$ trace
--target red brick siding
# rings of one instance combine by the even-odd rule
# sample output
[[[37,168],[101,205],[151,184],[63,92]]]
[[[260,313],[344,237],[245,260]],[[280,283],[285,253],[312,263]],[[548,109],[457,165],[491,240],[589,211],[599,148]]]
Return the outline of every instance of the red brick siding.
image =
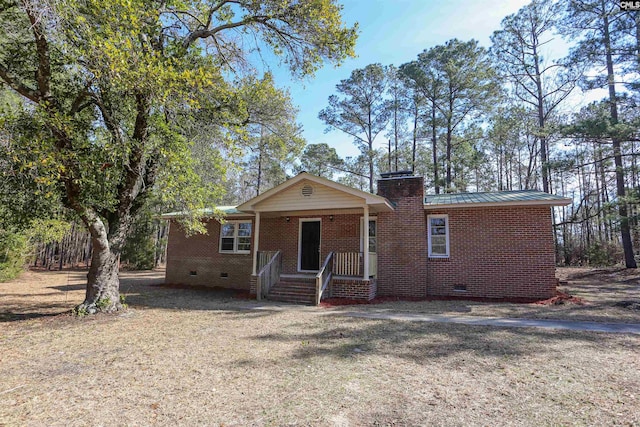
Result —
[[[250,295],[255,297],[257,294],[257,275],[252,275],[250,276],[250,280],[249,291]]]
[[[429,259],[427,263],[429,295],[450,295],[493,298],[548,298],[555,293],[555,260],[550,207],[494,207],[489,208],[446,209],[435,211],[425,211],[425,216],[432,214],[445,214],[449,215],[450,255],[449,259]],[[465,285],[467,290],[463,292],[454,290],[454,285]]]
[[[324,262],[327,255],[332,251],[341,252],[360,252],[360,219],[362,215],[354,214],[346,215],[333,215],[333,222],[328,215],[291,216],[288,223],[284,217],[266,218],[261,218],[260,227],[259,250],[264,251],[272,251],[281,250],[283,258],[282,274],[294,274],[298,272],[299,218],[320,218],[321,224],[321,252],[320,265]]]
[[[372,278],[369,280],[346,278],[335,278],[334,276],[333,286],[331,290],[331,297],[336,298],[343,298],[359,300],[371,300],[376,297],[377,289],[376,279]]]
[[[378,246],[377,251],[378,260],[377,291],[380,296],[422,297],[427,295],[427,256],[426,223],[424,217],[423,179],[419,177],[408,177],[400,179],[379,180],[378,185],[378,193],[388,199],[395,204],[395,211],[378,214],[377,229]]]
[[[172,283],[209,286],[249,290],[252,264],[251,254],[228,254],[219,252],[219,242],[220,224],[214,219],[206,223],[208,234],[198,234],[187,237],[177,222],[171,223],[168,241],[167,252],[166,283]],[[221,278],[221,273],[227,273],[228,278]],[[198,275],[190,275],[193,270]]]

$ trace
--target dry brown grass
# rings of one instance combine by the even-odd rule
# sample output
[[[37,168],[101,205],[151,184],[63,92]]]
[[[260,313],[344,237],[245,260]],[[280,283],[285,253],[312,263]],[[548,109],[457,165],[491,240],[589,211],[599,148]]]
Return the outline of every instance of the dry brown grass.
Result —
[[[640,271],[629,270],[620,268],[557,268],[557,277],[568,284],[562,285],[557,289],[580,298],[586,302],[582,305],[570,303],[559,305],[492,303],[464,301],[420,301],[414,302],[400,301],[371,306],[350,306],[350,310],[362,310],[378,312],[403,312],[433,314],[442,314],[539,319],[552,319],[625,323],[640,323],[640,310],[614,306],[617,302],[630,300],[640,302]]]
[[[253,302],[234,299],[224,292],[149,286],[159,281],[158,274],[125,273],[123,283],[131,308],[120,315],[79,318],[43,315],[64,311],[82,300],[83,292],[78,283],[84,273],[30,273],[18,282],[0,284],[0,311],[4,312],[0,329],[0,425],[343,425],[640,425],[640,337],[636,336],[530,329],[512,329],[358,319],[321,315],[328,310],[292,307],[285,310],[245,310]]]

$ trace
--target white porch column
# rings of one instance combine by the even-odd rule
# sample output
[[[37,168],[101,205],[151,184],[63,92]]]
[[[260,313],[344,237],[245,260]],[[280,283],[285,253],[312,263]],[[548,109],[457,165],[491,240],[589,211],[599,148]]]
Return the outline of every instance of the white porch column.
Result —
[[[254,236],[253,255],[252,274],[255,275],[257,274],[258,250],[259,246],[260,217],[260,212],[256,210],[255,215],[255,225]]]
[[[368,281],[369,277],[369,207],[365,204],[364,208],[363,221],[363,248],[364,264],[364,268],[363,279]]]

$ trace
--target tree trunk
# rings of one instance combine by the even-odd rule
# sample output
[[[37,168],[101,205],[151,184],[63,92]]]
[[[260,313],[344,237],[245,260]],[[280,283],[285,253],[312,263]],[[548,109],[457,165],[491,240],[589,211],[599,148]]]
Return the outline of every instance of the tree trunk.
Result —
[[[620,219],[620,225],[621,235],[625,259],[625,264],[627,268],[637,268],[634,256],[629,224],[629,220],[627,211],[625,183],[621,147],[621,140],[616,137],[612,138],[616,180],[616,187],[618,199],[618,211]],[[607,15],[604,15],[603,20],[604,39],[607,69],[609,99],[610,107],[611,121],[614,126],[618,124],[618,120],[617,101],[611,42],[609,30],[609,20]]]
[[[451,94],[452,90],[450,86],[449,109],[447,113],[447,123],[446,146],[446,162],[445,185],[445,193],[451,192],[452,184],[452,166],[451,162],[452,158],[452,146],[453,128],[452,119],[454,112],[454,101]]]
[[[369,136],[368,147],[369,149],[367,154],[368,158],[369,175],[368,180],[369,178],[369,192],[373,194],[374,194],[374,169],[373,154],[374,156],[373,147],[373,142]]]
[[[412,138],[412,172],[415,172],[416,157],[417,143],[417,135],[418,127],[419,113],[417,103],[415,104],[414,111],[413,129]]]
[[[262,165],[263,151],[265,147],[264,144],[264,126],[261,125],[260,130],[260,139],[258,145],[258,166],[256,184],[256,197],[260,195],[262,176]]]
[[[96,218],[88,226],[91,233],[91,238],[93,249],[89,271],[87,275],[87,285],[85,299],[75,310],[77,313],[92,314],[99,311],[108,312],[113,312],[123,308],[120,302],[119,285],[119,251],[114,251],[109,242],[106,229],[101,219]]]
[[[432,101],[431,114],[432,124],[431,122],[432,138],[432,156],[434,171],[434,178],[435,194],[440,194],[439,177],[438,166],[437,143],[437,136],[436,113],[436,108],[435,101]]]
[[[548,193],[550,192],[549,186],[548,169],[548,144],[545,132],[545,124],[544,97],[542,87],[539,58],[537,50],[537,38],[534,32],[532,36],[534,40],[533,47],[535,75],[537,110],[538,122],[538,136],[540,143],[540,150],[541,172],[542,184],[543,192]]]

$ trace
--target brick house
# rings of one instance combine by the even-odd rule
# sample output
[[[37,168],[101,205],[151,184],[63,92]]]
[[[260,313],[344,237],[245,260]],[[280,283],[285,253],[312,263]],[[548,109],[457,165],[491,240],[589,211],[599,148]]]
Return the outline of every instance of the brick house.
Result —
[[[236,207],[220,207],[225,219],[222,224],[213,218],[206,223],[208,234],[186,237],[176,221],[179,213],[166,214],[162,217],[171,221],[167,253],[166,282],[244,289],[257,297],[292,302],[315,303],[326,297],[370,300],[377,296],[420,298],[431,296],[455,296],[465,298],[512,298],[531,300],[548,298],[556,292],[555,259],[551,207],[569,204],[571,200],[533,190],[484,193],[465,193],[424,196],[423,178],[406,173],[386,173],[378,182],[378,195],[371,194],[303,172],[284,183]]]

